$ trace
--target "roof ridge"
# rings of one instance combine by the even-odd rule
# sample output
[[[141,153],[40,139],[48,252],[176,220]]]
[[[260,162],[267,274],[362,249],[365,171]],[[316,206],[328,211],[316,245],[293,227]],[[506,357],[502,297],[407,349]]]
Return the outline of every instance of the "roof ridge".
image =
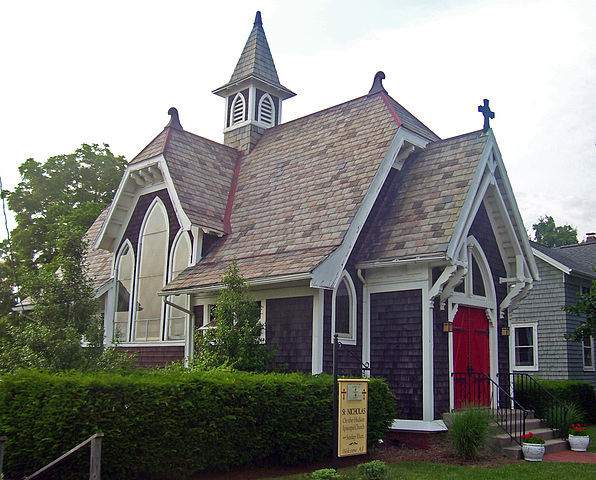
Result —
[[[163,128],[156,136],[145,145],[139,153],[132,158],[128,164],[129,165],[130,165],[147,150],[147,148],[151,146],[158,138],[158,137],[164,133],[164,132]]]
[[[413,118],[417,121],[427,129],[434,135],[438,138],[440,139],[442,138],[438,135],[416,116],[414,115],[406,108],[389,94],[387,92],[387,97],[391,100],[397,104],[404,110]]]
[[[224,148],[240,154],[241,152],[235,148],[224,144],[214,140],[208,138],[183,129],[184,130],[177,130],[185,134],[187,134],[197,138],[214,144],[220,147],[224,147]]]
[[[236,192],[238,184],[238,181],[241,165],[243,158],[242,152],[236,162],[233,175],[229,193],[226,205],[226,208],[223,221],[225,234],[228,234],[232,232],[231,227],[231,214],[234,202]]]
[[[471,135],[479,133],[481,133],[484,131],[481,129],[473,131],[469,132],[468,132],[451,137],[446,138],[433,141],[430,143],[438,143],[450,141],[465,137]]]
[[[403,124],[402,120],[399,117],[393,106],[390,102],[388,94],[386,92],[380,91],[382,92],[379,92],[383,101],[389,110],[391,114],[394,118],[396,122],[398,127],[402,126]]]

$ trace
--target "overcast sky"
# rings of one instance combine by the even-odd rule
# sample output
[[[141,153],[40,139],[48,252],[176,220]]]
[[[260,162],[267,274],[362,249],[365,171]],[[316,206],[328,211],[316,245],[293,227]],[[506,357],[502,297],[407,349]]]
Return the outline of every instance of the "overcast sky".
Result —
[[[4,188],[11,189],[19,182],[18,165],[30,157],[42,162],[52,155],[71,153],[82,143],[108,143],[113,152],[131,159],[168,123],[167,108],[177,106],[185,130],[222,142],[224,100],[210,92],[228,81],[252,27],[256,10],[262,10],[264,27],[282,84],[299,95],[283,103],[283,120],[290,120],[366,94],[378,69],[385,71],[387,92],[443,139],[482,128],[482,118],[476,107],[487,97],[497,117],[491,122],[527,229],[542,215],[550,214],[557,223],[577,226],[580,242],[586,232],[596,231],[596,1],[403,0],[385,1],[282,1],[278,0],[205,2],[194,1],[68,1],[3,1],[0,7],[0,39],[2,47],[0,86],[1,175]]]

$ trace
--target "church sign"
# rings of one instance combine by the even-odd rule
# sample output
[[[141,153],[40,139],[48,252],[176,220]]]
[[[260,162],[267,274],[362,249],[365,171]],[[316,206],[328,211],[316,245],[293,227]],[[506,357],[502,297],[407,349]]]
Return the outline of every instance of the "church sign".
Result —
[[[338,457],[367,454],[367,422],[368,400],[368,379],[338,379],[339,387],[338,440]]]

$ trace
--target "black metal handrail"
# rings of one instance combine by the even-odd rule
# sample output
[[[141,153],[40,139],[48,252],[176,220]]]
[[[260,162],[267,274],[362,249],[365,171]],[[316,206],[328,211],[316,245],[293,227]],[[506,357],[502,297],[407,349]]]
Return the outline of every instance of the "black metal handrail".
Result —
[[[498,378],[507,378],[507,382],[513,386],[513,397],[520,403],[533,408],[537,417],[545,419],[549,428],[555,429],[559,430],[561,437],[566,438],[568,434],[568,427],[567,423],[568,413],[568,408],[564,403],[545,387],[529,374],[520,372],[500,373]],[[539,391],[540,395],[532,395],[533,391]]]
[[[455,407],[456,409],[468,406],[488,407],[492,418],[499,427],[513,440],[520,445],[526,429],[526,422],[529,412],[504,389],[485,373],[481,372],[454,372],[452,375],[456,402]]]

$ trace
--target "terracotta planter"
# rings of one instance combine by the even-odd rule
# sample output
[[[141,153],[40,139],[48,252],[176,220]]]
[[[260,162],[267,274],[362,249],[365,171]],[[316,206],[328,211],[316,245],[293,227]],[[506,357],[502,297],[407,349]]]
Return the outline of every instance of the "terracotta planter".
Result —
[[[586,451],[590,441],[590,436],[583,436],[569,435],[568,440],[572,451],[577,451],[581,452]]]
[[[544,444],[538,444],[522,443],[522,450],[524,457],[526,461],[534,462],[538,462],[542,461],[542,458],[545,452],[545,448]]]

